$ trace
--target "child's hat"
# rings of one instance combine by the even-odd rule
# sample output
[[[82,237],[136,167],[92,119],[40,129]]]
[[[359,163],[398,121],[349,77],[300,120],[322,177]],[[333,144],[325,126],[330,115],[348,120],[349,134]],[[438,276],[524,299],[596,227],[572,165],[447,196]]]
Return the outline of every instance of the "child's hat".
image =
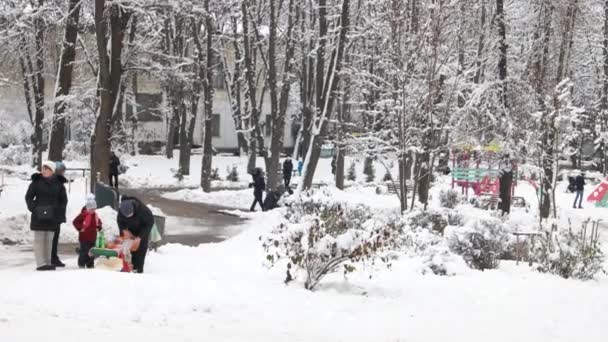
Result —
[[[87,196],[85,207],[89,210],[93,209],[97,209],[97,204],[94,196],[92,195],[88,195],[90,196]]]

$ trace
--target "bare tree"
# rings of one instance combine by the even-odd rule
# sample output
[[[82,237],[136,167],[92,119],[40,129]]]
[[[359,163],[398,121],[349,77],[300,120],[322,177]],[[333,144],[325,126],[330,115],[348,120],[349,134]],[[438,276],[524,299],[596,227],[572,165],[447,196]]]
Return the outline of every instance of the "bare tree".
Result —
[[[70,94],[72,83],[74,64],[76,56],[76,42],[78,34],[78,27],[81,9],[81,0],[69,0],[67,11],[65,28],[56,86],[55,93],[55,101],[52,126],[50,136],[48,158],[51,160],[62,160],[65,143],[65,133],[66,127],[65,122],[65,116],[67,104],[65,97]]]

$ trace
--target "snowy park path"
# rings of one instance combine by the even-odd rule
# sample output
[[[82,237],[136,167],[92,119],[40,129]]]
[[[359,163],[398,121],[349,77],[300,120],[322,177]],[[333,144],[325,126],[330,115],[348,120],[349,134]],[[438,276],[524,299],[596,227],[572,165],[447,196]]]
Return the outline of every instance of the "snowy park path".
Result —
[[[134,196],[146,203],[162,210],[165,215],[167,215],[164,239],[166,243],[178,243],[190,246],[197,246],[203,243],[212,243],[222,241],[240,232],[239,226],[243,223],[244,219],[234,215],[225,213],[235,208],[232,208],[202,203],[195,203],[165,198],[162,194],[169,191],[174,191],[177,189],[136,189],[124,190],[124,194]]]

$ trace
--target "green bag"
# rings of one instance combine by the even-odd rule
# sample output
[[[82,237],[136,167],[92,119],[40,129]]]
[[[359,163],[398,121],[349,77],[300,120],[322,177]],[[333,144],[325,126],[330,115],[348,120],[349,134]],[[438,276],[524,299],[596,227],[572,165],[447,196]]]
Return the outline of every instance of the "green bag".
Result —
[[[156,225],[157,224],[154,224],[151,229],[149,237],[149,241],[153,243],[157,243],[161,241],[162,239],[162,237]]]

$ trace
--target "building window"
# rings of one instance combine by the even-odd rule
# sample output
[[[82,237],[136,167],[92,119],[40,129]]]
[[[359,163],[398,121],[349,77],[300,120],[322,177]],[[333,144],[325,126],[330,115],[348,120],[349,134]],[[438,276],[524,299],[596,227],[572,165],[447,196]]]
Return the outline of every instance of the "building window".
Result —
[[[220,115],[218,114],[213,114],[212,117],[212,137],[220,137]]]
[[[272,126],[271,121],[272,123],[271,115],[266,115],[265,124],[265,134],[267,137],[271,136]]]

